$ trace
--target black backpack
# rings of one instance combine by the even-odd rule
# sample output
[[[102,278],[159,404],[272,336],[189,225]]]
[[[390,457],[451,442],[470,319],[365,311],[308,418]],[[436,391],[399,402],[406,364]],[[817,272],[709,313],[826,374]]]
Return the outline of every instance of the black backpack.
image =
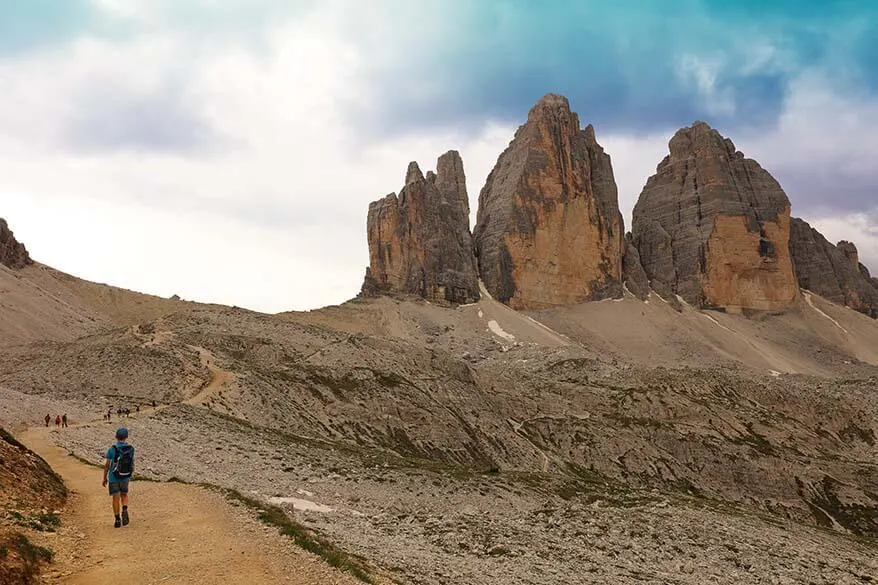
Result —
[[[113,460],[112,471],[115,476],[122,479],[128,478],[133,474],[134,464],[134,448],[130,445],[125,445],[121,447],[114,446],[115,455]]]

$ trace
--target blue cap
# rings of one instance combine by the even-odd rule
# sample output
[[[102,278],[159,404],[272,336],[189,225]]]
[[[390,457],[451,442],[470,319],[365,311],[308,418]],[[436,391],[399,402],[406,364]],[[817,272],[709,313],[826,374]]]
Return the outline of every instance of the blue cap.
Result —
[[[118,428],[115,435],[116,439],[121,440],[127,439],[128,437],[128,429],[124,427],[119,427],[121,428]]]

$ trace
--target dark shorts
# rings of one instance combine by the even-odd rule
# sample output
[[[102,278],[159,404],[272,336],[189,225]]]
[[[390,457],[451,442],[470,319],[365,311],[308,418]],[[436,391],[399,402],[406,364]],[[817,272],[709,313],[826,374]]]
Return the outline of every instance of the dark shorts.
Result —
[[[129,481],[130,480],[126,479],[119,482],[112,482],[108,484],[109,490],[109,495],[123,494],[127,494],[129,490]]]

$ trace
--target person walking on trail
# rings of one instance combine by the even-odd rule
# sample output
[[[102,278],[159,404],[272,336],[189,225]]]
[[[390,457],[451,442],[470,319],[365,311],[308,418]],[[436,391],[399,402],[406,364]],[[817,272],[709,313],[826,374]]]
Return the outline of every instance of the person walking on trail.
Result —
[[[48,427],[49,427],[51,419],[50,413],[45,416],[45,426]]]
[[[134,471],[134,447],[127,442],[128,436],[128,429],[124,427],[119,427],[115,435],[116,442],[106,451],[102,484],[103,488],[109,486],[109,493],[112,498],[112,505],[114,516],[114,527],[126,526],[129,522],[128,506],[129,502],[128,492],[130,479]]]
[[[55,421],[55,425],[56,427],[60,426],[61,422],[61,419],[60,415],[56,415]]]
[[[62,415],[62,420],[61,418],[62,424],[62,428],[67,428],[68,426],[68,419],[66,413]]]

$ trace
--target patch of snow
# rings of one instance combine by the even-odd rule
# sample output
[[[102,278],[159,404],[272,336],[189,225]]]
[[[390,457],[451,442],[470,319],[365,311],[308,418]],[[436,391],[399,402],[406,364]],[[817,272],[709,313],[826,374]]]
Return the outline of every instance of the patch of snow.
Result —
[[[308,511],[322,513],[330,513],[335,511],[335,509],[328,506],[326,506],[300,498],[290,497],[272,497],[267,500],[272,504],[278,505],[281,504],[292,504],[295,510]]]
[[[465,308],[474,306],[478,304],[477,302],[475,303],[471,303],[459,305],[458,308]]]
[[[483,318],[484,316],[484,314],[482,310],[480,309],[478,312],[478,316],[479,318]]]
[[[774,377],[778,377],[782,375],[782,373],[775,370],[769,370],[770,375]]]
[[[812,308],[818,313],[833,323],[837,327],[844,332],[849,333],[839,322],[823,311],[816,306],[813,302],[812,295],[806,292],[804,295],[808,305]]]
[[[488,328],[491,332],[499,337],[508,341],[515,341],[515,336],[504,331],[496,320],[490,320],[488,323]]]

